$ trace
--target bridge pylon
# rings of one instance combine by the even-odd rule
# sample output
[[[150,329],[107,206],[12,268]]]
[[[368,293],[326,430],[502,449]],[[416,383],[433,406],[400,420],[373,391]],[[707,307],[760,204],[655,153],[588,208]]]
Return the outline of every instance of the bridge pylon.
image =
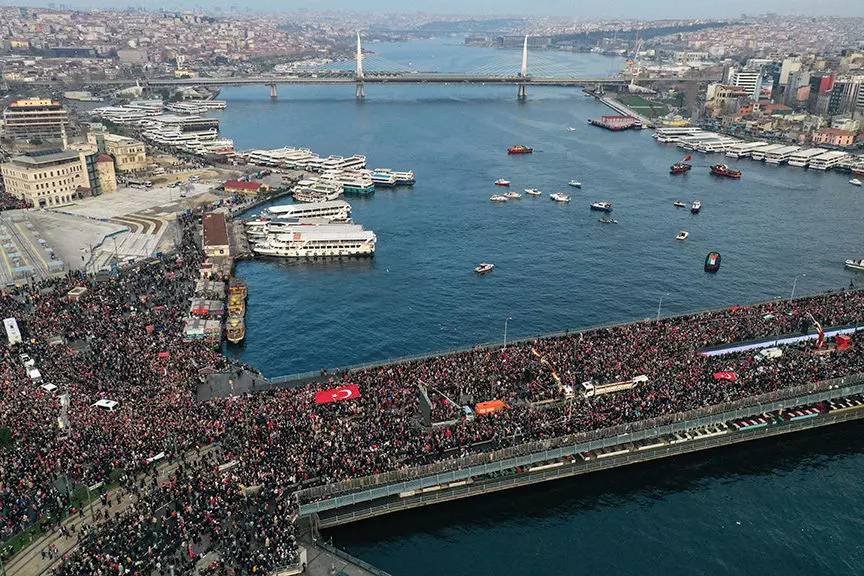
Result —
[[[359,30],[357,33],[356,54],[356,64],[355,73],[356,87],[355,96],[357,100],[363,100],[365,96],[364,74],[363,69],[363,58],[360,34]]]
[[[269,85],[270,91],[270,97],[273,101],[274,100],[278,99],[278,93],[277,84],[273,83]]]
[[[524,39],[522,53],[522,59],[519,77],[526,80],[528,76],[527,72],[528,62],[528,36],[526,35]],[[520,101],[525,101],[527,98],[527,83],[523,82],[518,83],[517,98]]]

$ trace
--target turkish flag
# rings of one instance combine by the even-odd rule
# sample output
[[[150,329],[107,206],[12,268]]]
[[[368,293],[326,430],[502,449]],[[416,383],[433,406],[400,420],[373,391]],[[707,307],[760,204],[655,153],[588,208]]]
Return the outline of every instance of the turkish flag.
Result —
[[[315,404],[323,404],[342,401],[360,397],[360,392],[359,388],[356,384],[348,385],[316,392],[315,397]]]
[[[713,374],[714,380],[724,380],[733,381],[733,382],[737,380],[737,376],[735,372],[729,371],[722,371]]]

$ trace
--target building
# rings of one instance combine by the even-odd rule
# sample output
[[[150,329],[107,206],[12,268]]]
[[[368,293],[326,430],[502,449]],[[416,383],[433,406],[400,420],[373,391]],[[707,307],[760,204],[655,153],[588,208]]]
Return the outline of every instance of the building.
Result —
[[[3,116],[6,137],[10,139],[63,139],[69,121],[67,112],[58,101],[49,99],[22,99],[10,103],[4,111]]]
[[[263,183],[255,181],[249,181],[229,180],[224,183],[224,189],[226,193],[250,195],[256,195],[260,193],[269,191],[270,187]]]
[[[35,152],[13,157],[8,163],[0,165],[0,170],[7,193],[28,202],[35,207],[53,207],[67,204],[79,196],[81,188],[90,188],[87,174],[79,152],[70,150],[66,151],[52,150],[51,151]]]
[[[230,256],[230,250],[226,220],[224,214],[216,212],[205,213],[202,220],[203,226],[203,248],[205,255],[209,257],[220,256]]]
[[[861,80],[856,77],[845,77],[836,79],[831,90],[830,97],[828,103],[827,113],[832,116],[854,112],[861,86]]]
[[[114,159],[110,156],[104,153],[98,155],[95,162],[96,170],[96,183],[100,193],[111,193],[117,191],[117,182],[114,164]]]
[[[761,90],[762,74],[762,70],[740,70],[732,73],[731,80],[731,84],[746,91],[748,97],[754,100],[758,100]]]
[[[813,133],[812,142],[818,145],[825,145],[837,147],[850,147],[854,145],[858,138],[859,134],[853,131],[836,128],[823,128]]]
[[[779,84],[784,86],[788,85],[789,79],[789,75],[794,72],[798,72],[801,68],[802,65],[800,57],[790,57],[784,59],[780,68],[779,79]]]
[[[111,155],[114,159],[116,171],[123,173],[130,173],[140,171],[146,168],[147,161],[145,144],[132,138],[108,133],[94,132],[88,133],[88,142],[97,146],[99,151]]]

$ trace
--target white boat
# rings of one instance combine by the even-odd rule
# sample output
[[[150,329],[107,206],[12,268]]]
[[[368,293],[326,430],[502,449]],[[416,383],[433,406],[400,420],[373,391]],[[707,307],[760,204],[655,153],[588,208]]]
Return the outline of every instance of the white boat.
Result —
[[[566,194],[562,193],[551,193],[550,198],[554,201],[564,203],[570,202],[570,196]]]
[[[515,191],[509,191],[504,194],[508,199],[517,199],[521,198],[521,194]]]
[[[527,195],[534,196],[538,196],[543,195],[541,191],[535,188],[529,188],[524,190],[524,191]]]
[[[506,202],[508,199],[508,197],[503,195],[493,195],[488,199],[493,202]]]
[[[600,202],[595,202],[590,205],[591,210],[594,210],[607,212],[611,212],[613,208],[613,204],[609,202],[602,201]]]
[[[853,270],[860,271],[864,271],[864,259],[858,260],[845,260],[845,267]]]
[[[690,234],[686,231],[682,230],[676,235],[675,239],[681,241],[686,240]]]
[[[503,179],[499,179],[494,182],[495,186],[509,187],[511,183],[509,180]]]
[[[855,186],[862,186],[862,181],[856,178],[852,178],[854,179],[849,180],[849,183]]]
[[[581,188],[582,185],[581,182],[574,180],[572,180],[568,182],[568,184],[569,186],[577,188]]]
[[[601,218],[597,221],[604,224],[618,224],[618,221],[615,219],[603,218]]]
[[[696,214],[700,213],[701,207],[701,201],[693,201],[691,205],[691,213]]]
[[[345,221],[350,219],[351,215],[351,207],[349,203],[341,199],[321,202],[280,205],[272,206],[266,209],[262,210],[260,219],[264,219],[272,217],[285,218],[295,218],[299,219],[308,218],[327,218],[333,221]]]
[[[682,201],[675,201],[673,204],[674,206],[679,208],[684,207],[686,207],[686,203]]]
[[[484,274],[489,272],[494,269],[494,264],[488,263],[481,263],[476,267],[475,267],[474,271],[479,274]]]
[[[568,127],[568,131],[573,132],[577,131],[576,130],[576,128],[571,126],[572,127]]]
[[[336,225],[310,226],[306,225],[291,228],[281,233],[270,234],[262,241],[254,244],[251,248],[256,255],[290,258],[304,258],[358,256],[370,256],[374,254],[377,238],[374,232],[365,230],[355,225]]]

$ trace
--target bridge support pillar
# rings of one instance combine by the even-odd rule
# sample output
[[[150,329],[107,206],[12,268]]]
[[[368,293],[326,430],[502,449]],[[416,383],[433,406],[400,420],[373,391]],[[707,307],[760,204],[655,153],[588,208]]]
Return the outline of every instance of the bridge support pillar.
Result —
[[[517,97],[518,101],[525,101],[527,98],[527,84],[523,83],[518,84]]]
[[[365,99],[366,94],[365,91],[365,83],[361,80],[356,83],[356,87],[355,96],[358,101]]]
[[[278,98],[278,94],[277,85],[275,84],[271,84],[269,85],[270,91],[270,98],[274,100]]]

